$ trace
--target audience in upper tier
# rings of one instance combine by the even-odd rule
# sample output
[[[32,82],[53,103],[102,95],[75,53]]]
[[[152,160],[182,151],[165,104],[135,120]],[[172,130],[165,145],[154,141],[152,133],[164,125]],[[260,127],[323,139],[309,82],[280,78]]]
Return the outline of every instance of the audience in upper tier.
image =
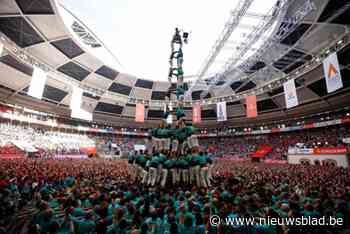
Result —
[[[106,134],[84,134],[70,133],[41,128],[32,127],[29,125],[18,125],[6,123],[0,123],[0,146],[15,145],[26,151],[39,151],[42,155],[47,156],[67,154],[81,154],[80,149],[86,147],[97,147],[99,154],[113,154],[116,152],[121,152],[125,154],[134,150],[134,145],[143,145],[148,146],[149,142],[147,138],[141,137]],[[349,125],[334,126],[298,131],[280,133],[257,135],[251,135],[230,137],[200,138],[199,142],[203,151],[208,151],[214,153],[218,157],[229,157],[244,158],[248,157],[258,149],[262,145],[272,145],[272,151],[265,158],[281,160],[286,159],[288,148],[297,146],[306,148],[325,147],[335,147],[344,146],[343,139],[350,136],[350,129]]]
[[[2,233],[111,233],[155,234],[169,233],[173,234],[210,233],[217,234],[246,233],[340,233],[339,231],[349,228],[350,176],[350,169],[318,166],[286,165],[240,163],[229,161],[217,161],[214,170],[214,180],[211,189],[181,186],[161,188],[148,188],[133,183],[131,174],[125,161],[110,161],[93,159],[81,160],[11,160],[0,162],[0,207],[1,217],[0,224]],[[223,218],[228,217],[315,217],[330,216],[342,219],[344,225],[326,226],[266,226],[250,225],[212,226],[209,220],[211,215],[218,215]]]
[[[40,150],[43,151],[49,155],[70,154],[79,154],[82,147],[88,147],[95,146],[95,142],[91,139],[88,136],[84,135],[47,130],[25,126],[15,125],[7,123],[0,123],[0,146],[3,146],[11,144],[16,146],[27,151],[32,152]]]
[[[288,152],[288,148],[302,145],[302,147],[308,148],[325,147],[337,147],[346,146],[342,139],[350,136],[350,129],[349,125],[341,125],[337,126],[328,127],[290,132],[269,134],[250,136],[229,137],[213,138],[202,138],[199,144],[205,148],[213,148],[217,156],[231,157],[229,156],[238,157],[248,157],[250,153],[255,152],[259,147],[259,146],[267,144],[272,146],[272,152],[267,155],[267,158],[274,159],[285,159]]]

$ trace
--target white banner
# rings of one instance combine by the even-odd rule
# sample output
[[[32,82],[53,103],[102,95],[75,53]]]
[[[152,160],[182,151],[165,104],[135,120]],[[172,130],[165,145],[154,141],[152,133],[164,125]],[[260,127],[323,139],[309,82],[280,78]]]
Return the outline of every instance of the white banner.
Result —
[[[296,155],[294,154],[301,155],[310,155],[314,153],[314,152],[313,148],[301,148],[293,147],[289,147],[288,150],[288,154]]]
[[[2,56],[2,53],[4,49],[4,45],[0,42],[0,56]]]
[[[70,109],[73,110],[77,110],[81,108],[82,99],[83,91],[82,89],[76,86],[72,86],[72,92],[70,105]]]
[[[287,109],[294,107],[298,105],[298,99],[296,90],[295,83],[294,79],[291,79],[283,84],[284,88],[284,90],[286,106]]]
[[[85,120],[92,121],[93,117],[92,113],[87,111],[82,108],[81,107],[83,91],[82,89],[76,86],[73,86],[72,89],[73,89],[71,99],[70,105],[71,113],[71,117],[74,118],[81,119]]]
[[[333,92],[343,87],[343,85],[340,70],[337,55],[335,52],[331,54],[323,61],[323,66],[326,82],[328,94],[329,93]]]
[[[31,96],[36,98],[41,99],[44,91],[45,85],[47,78],[47,74],[41,69],[37,67],[34,67],[34,69],[30,85],[29,89],[27,94]]]
[[[343,142],[347,144],[350,144],[350,137],[346,138],[343,138]]]
[[[218,102],[217,105],[217,121],[221,122],[223,121],[227,121],[226,103],[227,102]]]

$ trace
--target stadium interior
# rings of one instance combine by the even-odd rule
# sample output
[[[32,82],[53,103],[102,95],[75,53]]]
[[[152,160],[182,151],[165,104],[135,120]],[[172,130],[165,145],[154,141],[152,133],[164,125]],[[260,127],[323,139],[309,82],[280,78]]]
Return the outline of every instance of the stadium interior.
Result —
[[[0,234],[85,234],[239,234],[350,233],[350,1],[343,0],[266,0],[265,12],[259,8],[264,0],[232,0],[232,7],[225,10],[229,15],[224,24],[214,26],[223,30],[218,35],[207,29],[215,38],[208,48],[201,48],[197,42],[211,38],[197,35],[201,28],[186,28],[186,25],[170,26],[169,40],[153,49],[166,52],[164,79],[141,76],[123,68],[123,58],[141,57],[152,62],[154,54],[131,49],[125,56],[117,53],[69,7],[68,0],[0,0]],[[188,74],[189,67],[194,66],[191,47],[197,46],[205,54],[196,74]],[[99,22],[104,12],[89,16],[89,22]],[[199,0],[191,14],[201,16]],[[83,11],[90,1],[75,3]],[[131,18],[143,26],[141,18],[136,15]],[[147,35],[142,35],[137,40],[141,43]],[[154,69],[162,65],[154,62]],[[211,17],[224,17],[218,13]],[[217,0],[214,5],[224,4]],[[101,22],[108,26],[112,22]]]

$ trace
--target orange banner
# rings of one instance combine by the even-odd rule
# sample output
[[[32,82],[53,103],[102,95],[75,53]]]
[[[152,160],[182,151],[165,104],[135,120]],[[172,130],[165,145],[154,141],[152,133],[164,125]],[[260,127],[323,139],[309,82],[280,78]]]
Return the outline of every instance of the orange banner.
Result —
[[[200,123],[201,121],[201,108],[200,104],[194,104],[193,106],[192,121],[195,125],[195,123]]]
[[[138,122],[142,123],[144,122],[145,112],[145,108],[144,104],[136,104],[135,122]]]
[[[253,118],[257,117],[257,105],[256,96],[254,95],[250,96],[247,96],[246,99],[246,105],[247,117],[249,118]]]
[[[317,155],[322,154],[346,154],[348,151],[346,147],[340,147],[336,148],[314,148],[313,153],[315,154],[319,154]]]

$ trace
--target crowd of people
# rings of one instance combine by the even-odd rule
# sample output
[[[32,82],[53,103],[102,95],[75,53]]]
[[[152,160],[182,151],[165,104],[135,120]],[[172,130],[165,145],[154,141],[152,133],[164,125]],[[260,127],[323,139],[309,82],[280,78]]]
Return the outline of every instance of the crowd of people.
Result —
[[[146,137],[124,136],[117,136],[110,134],[92,134],[88,135],[80,133],[69,133],[56,130],[39,128],[28,125],[18,125],[7,123],[0,123],[0,146],[12,145],[14,144],[28,151],[35,151],[39,150],[42,154],[47,155],[81,154],[80,149],[86,147],[97,146],[100,154],[110,154],[116,151],[126,154],[134,150],[135,145],[145,145],[147,149],[150,142]],[[252,135],[229,137],[223,137],[199,138],[200,150],[212,152],[218,157],[247,158],[258,149],[261,145],[268,144],[272,146],[272,151],[265,157],[268,159],[281,160],[285,160],[288,152],[288,148],[293,147],[315,148],[316,147],[341,147],[346,145],[342,140],[350,136],[350,130],[349,125],[340,125],[336,126],[290,132],[258,135]]]
[[[200,138],[200,144],[205,148],[212,148],[214,153],[218,156],[223,157],[234,157],[245,158],[249,157],[251,153],[255,152],[261,145],[267,144],[272,146],[272,152],[266,155],[266,159],[285,160],[287,157],[289,147],[302,147],[306,148],[327,147],[343,147],[347,145],[342,140],[350,136],[350,125],[338,125],[340,126],[335,126],[289,132],[258,135],[253,135],[230,137]]]
[[[0,123],[0,146],[14,145],[26,152],[35,152],[39,151],[43,152],[47,155],[77,154],[81,154],[80,149],[86,147],[91,147],[95,146],[95,141],[86,135],[56,131],[50,130],[51,129],[36,128],[32,126],[26,125],[18,125],[7,123]]]
[[[195,149],[189,150],[184,154],[177,158],[174,154],[169,153],[165,150],[160,153],[155,151],[152,155],[145,151],[137,152],[129,155],[128,161],[134,176],[141,184],[146,184],[150,186],[160,185],[161,187],[165,187],[168,177],[171,178],[171,183],[173,186],[180,185],[186,185],[195,184],[199,187],[203,187],[207,188],[211,186],[212,172],[212,164],[213,160],[211,155],[206,152],[197,152]]]
[[[299,233],[339,233],[349,227],[350,177],[350,169],[335,167],[293,165],[257,164],[249,162],[216,161],[213,168],[213,182],[210,188],[198,187],[194,184],[160,187],[148,187],[134,181],[132,168],[123,160],[109,161],[96,159],[78,160],[60,160],[44,159],[40,160],[24,159],[1,161],[0,166],[0,210],[1,214],[0,233],[114,233],[153,234],[169,233],[173,234],[184,233]],[[327,226],[296,226],[278,225],[274,226],[244,225],[210,225],[210,217],[214,215],[224,217],[314,217],[331,216],[343,219],[343,225]]]

